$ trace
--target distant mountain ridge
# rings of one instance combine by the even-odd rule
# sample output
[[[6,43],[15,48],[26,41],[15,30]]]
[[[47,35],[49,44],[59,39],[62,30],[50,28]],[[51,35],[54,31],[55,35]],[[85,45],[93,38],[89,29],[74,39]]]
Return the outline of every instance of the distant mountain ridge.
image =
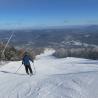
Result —
[[[11,44],[16,46],[23,47],[49,47],[47,46],[53,47],[62,46],[62,42],[64,43],[65,42],[65,43],[71,41],[77,41],[83,43],[98,45],[98,25],[91,25],[89,26],[76,26],[68,28],[66,27],[60,28],[40,29],[36,30],[38,29],[32,30],[31,29],[25,30],[13,30],[15,31],[9,30],[0,30],[0,41],[2,42],[6,42],[11,34],[12,32],[16,32],[15,33],[11,41]],[[66,47],[66,45],[63,44],[63,47],[65,47]]]

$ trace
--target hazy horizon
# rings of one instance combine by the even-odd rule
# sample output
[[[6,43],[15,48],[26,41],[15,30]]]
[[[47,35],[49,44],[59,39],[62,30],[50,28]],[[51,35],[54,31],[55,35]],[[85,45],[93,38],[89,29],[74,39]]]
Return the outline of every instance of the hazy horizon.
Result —
[[[22,29],[29,28],[31,29],[52,27],[52,26],[56,27],[63,26],[80,25],[87,25],[98,24],[98,1],[96,0],[61,0],[0,0],[0,29]]]

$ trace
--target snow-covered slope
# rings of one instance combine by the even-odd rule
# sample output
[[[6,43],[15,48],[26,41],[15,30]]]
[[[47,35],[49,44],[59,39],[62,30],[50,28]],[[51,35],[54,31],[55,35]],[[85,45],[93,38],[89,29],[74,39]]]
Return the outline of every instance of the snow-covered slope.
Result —
[[[20,70],[16,73],[15,73],[21,64],[21,62],[11,62],[0,68],[0,98],[98,98],[98,61],[84,59],[74,58],[68,58],[58,59],[52,56],[53,50],[46,50],[45,53],[38,56],[37,57],[35,61],[36,73],[36,75],[31,76],[31,77],[25,74],[24,67],[23,65]],[[32,67],[33,69],[33,65],[31,62]]]

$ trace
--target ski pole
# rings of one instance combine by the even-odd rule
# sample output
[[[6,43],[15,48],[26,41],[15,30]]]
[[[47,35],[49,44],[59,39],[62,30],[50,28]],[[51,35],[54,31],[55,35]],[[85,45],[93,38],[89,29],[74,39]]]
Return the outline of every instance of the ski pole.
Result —
[[[16,74],[18,72],[22,65],[21,63],[21,66],[17,69]]]
[[[33,65],[35,73],[36,75],[36,70],[34,64],[34,63],[33,61]]]

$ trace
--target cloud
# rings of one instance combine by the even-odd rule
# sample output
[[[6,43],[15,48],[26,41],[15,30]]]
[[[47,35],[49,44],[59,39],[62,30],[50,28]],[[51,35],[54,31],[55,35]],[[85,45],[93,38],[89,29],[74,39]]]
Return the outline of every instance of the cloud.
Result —
[[[98,24],[98,19],[93,19],[95,20],[88,20],[87,23],[94,24]]]
[[[69,21],[68,20],[64,20],[64,23],[69,23]]]

